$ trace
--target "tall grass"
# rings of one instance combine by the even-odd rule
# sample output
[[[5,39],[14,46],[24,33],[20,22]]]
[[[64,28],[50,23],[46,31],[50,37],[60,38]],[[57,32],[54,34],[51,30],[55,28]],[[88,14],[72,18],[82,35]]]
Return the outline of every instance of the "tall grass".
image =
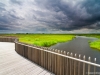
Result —
[[[93,48],[100,50],[100,39],[98,40],[97,40],[93,42],[90,43],[90,47]]]
[[[32,44],[39,46],[49,47],[55,44],[62,42],[66,42],[72,40],[74,37],[74,35],[62,34],[7,34],[2,36],[9,36],[18,37],[20,42],[22,42]]]

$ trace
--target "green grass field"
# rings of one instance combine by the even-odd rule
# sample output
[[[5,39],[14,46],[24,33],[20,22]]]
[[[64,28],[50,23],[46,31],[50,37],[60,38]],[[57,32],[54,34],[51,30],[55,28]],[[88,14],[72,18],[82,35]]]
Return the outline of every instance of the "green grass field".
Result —
[[[35,45],[39,46],[48,47],[49,47],[55,44],[63,42],[66,42],[73,39],[74,37],[74,35],[60,34],[5,34],[0,36],[10,36],[19,38],[19,41],[22,42]]]
[[[81,36],[94,37],[99,39],[99,40],[97,40],[93,42],[90,42],[89,40],[90,47],[93,48],[100,50],[100,40],[100,35],[98,34],[74,34],[76,35],[73,34],[3,34],[0,36],[10,36],[19,38],[19,41],[22,42],[35,45],[39,46],[48,47],[52,46],[53,45],[58,43],[65,42],[72,40],[75,36],[75,35]]]

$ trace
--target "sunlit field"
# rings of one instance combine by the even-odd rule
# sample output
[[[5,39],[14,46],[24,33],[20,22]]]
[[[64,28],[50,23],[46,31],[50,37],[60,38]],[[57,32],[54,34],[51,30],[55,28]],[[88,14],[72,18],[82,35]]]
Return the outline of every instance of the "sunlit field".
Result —
[[[39,46],[48,47],[52,46],[53,45],[58,43],[65,42],[72,40],[74,37],[74,35],[60,34],[6,34],[1,36],[10,36],[19,38],[19,41],[22,42],[35,45]]]
[[[19,38],[19,41],[22,42],[35,45],[39,46],[48,47],[52,46],[53,45],[58,43],[70,41],[71,40],[77,35],[80,36],[84,36],[98,38],[98,40],[96,40],[93,42],[89,41],[90,47],[93,48],[100,50],[100,35],[98,34],[75,34],[75,35],[73,34],[3,34],[0,36],[10,36]]]

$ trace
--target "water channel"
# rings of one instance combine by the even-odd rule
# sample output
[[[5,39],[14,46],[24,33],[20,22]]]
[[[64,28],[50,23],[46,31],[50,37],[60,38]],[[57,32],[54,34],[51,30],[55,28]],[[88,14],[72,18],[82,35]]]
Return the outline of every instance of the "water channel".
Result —
[[[77,37],[72,40],[68,42],[63,43],[59,43],[55,45],[50,47],[51,48],[61,50],[63,50],[71,53],[72,51],[73,54],[77,53],[77,55],[81,54],[83,58],[84,54],[86,57],[87,62],[88,61],[88,57],[91,57],[91,61],[94,62],[94,58],[98,58],[97,59],[96,63],[99,64],[100,64],[100,51],[96,49],[90,48],[89,41],[94,41],[98,39],[96,38],[91,37],[79,36],[75,36]],[[97,69],[100,70],[100,68]]]

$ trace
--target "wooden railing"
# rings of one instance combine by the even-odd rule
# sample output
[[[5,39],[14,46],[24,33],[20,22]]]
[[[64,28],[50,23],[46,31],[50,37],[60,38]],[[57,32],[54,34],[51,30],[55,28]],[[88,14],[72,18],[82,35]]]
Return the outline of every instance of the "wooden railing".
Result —
[[[14,37],[5,37],[1,36],[0,38],[0,42],[13,42],[18,39]]]
[[[99,75],[100,73],[100,64],[96,64],[96,59],[95,57],[94,62],[91,61],[91,57],[87,58],[89,59],[87,61],[85,56],[81,57],[83,56],[79,55],[75,54],[64,51],[51,49],[44,47],[40,47],[26,44],[18,42],[19,41],[15,40],[15,51],[19,54],[28,59],[32,61],[46,69],[52,72],[56,75],[92,75],[90,74],[95,75]]]

